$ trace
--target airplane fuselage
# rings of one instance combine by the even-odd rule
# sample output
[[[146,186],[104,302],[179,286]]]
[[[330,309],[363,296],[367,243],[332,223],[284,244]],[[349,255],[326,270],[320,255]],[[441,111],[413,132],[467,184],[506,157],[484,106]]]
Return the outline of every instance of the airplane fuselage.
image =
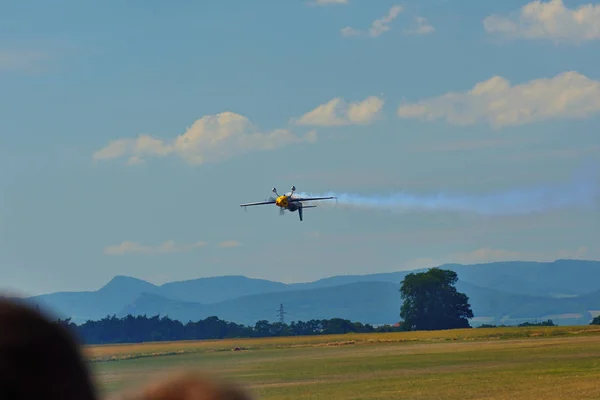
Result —
[[[301,203],[294,200],[291,196],[292,195],[281,195],[276,199],[275,203],[277,206],[281,208],[286,209],[292,212],[298,210],[298,208],[302,207]]]

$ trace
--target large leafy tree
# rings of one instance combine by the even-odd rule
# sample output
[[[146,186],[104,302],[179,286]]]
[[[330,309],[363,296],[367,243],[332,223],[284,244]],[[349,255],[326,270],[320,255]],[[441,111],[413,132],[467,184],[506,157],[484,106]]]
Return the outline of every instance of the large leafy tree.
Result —
[[[470,328],[469,321],[474,316],[470,306],[468,296],[463,293],[458,292],[454,285],[459,279],[454,271],[437,268],[432,268],[425,272],[408,274],[402,282],[400,291],[403,302],[399,316],[403,319],[403,327],[407,330],[434,330],[464,328]]]

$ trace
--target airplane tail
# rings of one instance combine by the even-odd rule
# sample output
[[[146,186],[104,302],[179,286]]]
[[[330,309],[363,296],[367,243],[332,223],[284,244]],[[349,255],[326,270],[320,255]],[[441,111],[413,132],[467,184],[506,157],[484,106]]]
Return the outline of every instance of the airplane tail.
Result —
[[[303,221],[303,208],[313,208],[318,207],[315,205],[312,205],[308,206],[303,206],[298,209],[299,217],[300,221]]]

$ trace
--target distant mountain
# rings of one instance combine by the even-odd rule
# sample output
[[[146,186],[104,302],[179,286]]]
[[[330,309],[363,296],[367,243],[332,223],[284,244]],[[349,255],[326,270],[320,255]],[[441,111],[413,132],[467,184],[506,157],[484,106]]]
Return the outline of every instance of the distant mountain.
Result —
[[[595,290],[595,291],[585,294],[577,298],[578,302],[582,304],[589,310],[600,311],[600,290]]]
[[[284,303],[286,312],[286,321],[296,320],[325,319],[337,317],[365,323],[396,323],[398,318],[400,299],[397,284],[383,282],[360,282],[326,288],[302,290],[289,290],[248,296],[213,304],[203,304],[188,302],[179,302],[156,295],[143,295],[130,305],[121,310],[117,316],[134,315],[167,315],[171,318],[184,321],[203,319],[210,316],[217,316],[222,319],[239,323],[254,325],[257,320],[276,321],[277,310],[280,303]]]
[[[77,323],[127,311],[138,313],[169,315],[173,318],[196,319],[208,314],[238,322],[245,321],[255,322],[255,318],[273,320],[279,303],[283,302],[292,319],[306,319],[339,317],[375,323],[395,322],[398,318],[400,300],[398,291],[400,283],[408,273],[427,270],[426,269],[358,275],[334,276],[307,283],[286,284],[262,279],[255,279],[242,276],[222,276],[167,283],[159,286],[131,277],[117,276],[97,291],[83,292],[63,292],[31,297],[26,300],[51,309],[61,316],[69,316]],[[512,318],[533,318],[545,315],[579,314],[588,319],[588,310],[600,310],[600,261],[558,260],[554,262],[503,262],[469,265],[447,264],[440,267],[456,271],[459,278],[458,287],[469,295],[476,317],[497,320]]]
[[[167,283],[159,287],[161,296],[179,300],[203,303],[215,303],[243,296],[278,291],[288,290],[290,286],[283,283],[260,279],[255,279],[242,276],[222,276]]]
[[[248,296],[213,304],[202,304],[191,302],[181,302],[150,294],[144,294],[133,303],[120,311],[116,316],[124,316],[128,314],[149,316],[158,314],[185,322],[199,320],[211,316],[252,326],[259,320],[275,321],[277,306],[282,302],[285,306],[287,321],[318,319],[327,319],[336,317],[374,324],[392,324],[398,321],[401,302],[398,285],[390,282],[356,282],[330,287],[312,289],[277,292]],[[486,319],[488,323],[509,323],[513,321],[540,319],[553,316],[557,323],[587,323],[591,318],[585,303],[570,298],[564,299],[508,294],[459,281],[456,288],[467,294],[475,315]],[[561,317],[561,314],[581,314],[572,316]]]
[[[451,269],[457,272],[459,279],[467,281],[482,287],[490,288],[509,293],[543,296],[558,297],[581,295],[600,289],[600,261],[574,260],[557,260],[553,262],[499,262],[469,265],[449,264],[441,266],[442,268]]]
[[[556,324],[587,324],[592,318],[589,311],[596,309],[592,305],[593,301],[578,297],[572,298],[555,298],[539,296],[524,295],[501,292],[494,289],[482,288],[471,283],[458,280],[456,288],[468,296],[476,320],[481,323],[510,324],[538,319],[553,319]]]
[[[600,289],[600,261],[574,260],[557,260],[553,262],[534,262],[512,261],[464,265],[460,264],[444,264],[439,267],[457,272],[459,280],[469,282],[481,287],[493,289],[507,293],[553,297],[566,297],[584,294]],[[309,288],[326,287],[361,281],[376,281],[400,283],[408,273],[426,271],[427,268],[414,270],[360,275],[350,275],[334,276],[307,283],[294,284],[293,287],[305,289]]]
[[[160,287],[139,279],[125,276],[115,276],[111,281],[97,291],[73,292],[60,292],[35,296],[24,299],[28,303],[37,305],[61,317],[71,317],[74,322],[79,323],[84,322],[89,319],[96,320],[116,313],[139,298],[143,294],[155,294],[164,298],[176,300],[209,303],[214,303],[242,296],[280,290],[288,290],[288,284],[259,279],[248,278],[243,276],[230,276],[214,277],[167,283]]]
[[[145,281],[139,279],[123,276],[115,276],[111,281],[97,291],[79,292],[59,292],[31,297],[24,299],[29,303],[34,303],[61,316],[70,316],[74,322],[78,321],[83,322],[88,319],[99,319],[111,314],[118,312],[124,305],[129,304],[139,297],[143,293],[156,293],[160,291],[159,287]]]

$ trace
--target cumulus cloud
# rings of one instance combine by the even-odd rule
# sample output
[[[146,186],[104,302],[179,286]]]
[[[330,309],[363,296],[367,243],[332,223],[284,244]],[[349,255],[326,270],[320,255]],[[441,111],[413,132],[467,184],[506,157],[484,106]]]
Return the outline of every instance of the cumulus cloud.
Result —
[[[386,16],[379,19],[373,21],[370,28],[365,34],[371,37],[377,37],[391,29],[389,25],[392,21],[396,19],[399,14],[403,11],[402,7],[398,5],[393,5],[389,10]],[[340,32],[344,36],[356,36],[364,34],[359,30],[357,30],[351,27],[343,27]]]
[[[237,241],[233,240],[228,240],[230,241],[224,241],[219,243],[219,247],[224,248],[230,248],[237,247],[241,246],[241,243]]]
[[[320,105],[294,121],[298,125],[329,126],[358,125],[365,125],[371,123],[378,117],[381,112],[384,102],[383,100],[375,96],[370,96],[363,100],[347,104],[344,99],[337,97],[324,104]]]
[[[386,16],[380,19],[374,20],[369,31],[369,35],[372,37],[376,37],[390,30],[389,24],[398,16],[403,9],[401,6],[396,5],[391,7]]]
[[[543,78],[512,86],[508,80],[500,76],[495,76],[485,81],[477,83],[472,89],[466,92],[452,92],[415,103],[406,103],[399,106],[397,113],[400,118],[410,118],[430,121],[444,118],[450,124],[462,126],[486,123],[496,128],[519,125],[560,118],[584,118],[600,111],[600,83],[574,71],[568,71],[549,78]]]
[[[342,35],[347,37],[350,36],[357,36],[361,35],[361,31],[355,29],[351,27],[345,27],[340,30],[340,31]]]
[[[143,162],[145,157],[162,157],[175,155],[180,157],[189,164],[196,165],[219,162],[247,152],[271,150],[298,143],[312,143],[316,141],[316,132],[312,131],[301,137],[297,136],[285,129],[278,129],[266,132],[259,132],[246,117],[232,112],[224,112],[216,115],[207,115],[196,121],[187,131],[168,142],[148,135],[140,135],[136,138],[124,138],[115,140],[93,154],[93,160],[106,160],[124,157],[128,157],[127,165],[134,165]]]
[[[104,253],[110,255],[122,255],[131,253],[138,254],[154,254],[179,253],[188,252],[206,245],[206,243],[202,241],[188,244],[177,244],[172,239],[155,246],[145,245],[129,241],[125,241],[119,244],[120,245],[109,246],[104,249]]]
[[[489,33],[498,34],[513,39],[519,38],[530,39],[547,39],[559,42],[570,42],[575,43],[600,39],[600,4],[585,4],[573,9],[566,8],[562,0],[551,0],[547,2],[537,0],[529,3],[522,7],[519,12],[509,16],[491,15],[483,20],[484,29]]]
[[[435,32],[435,28],[432,25],[428,23],[427,19],[423,17],[417,17],[416,20],[416,28],[408,31],[408,33],[418,35],[422,35],[429,34]]]

